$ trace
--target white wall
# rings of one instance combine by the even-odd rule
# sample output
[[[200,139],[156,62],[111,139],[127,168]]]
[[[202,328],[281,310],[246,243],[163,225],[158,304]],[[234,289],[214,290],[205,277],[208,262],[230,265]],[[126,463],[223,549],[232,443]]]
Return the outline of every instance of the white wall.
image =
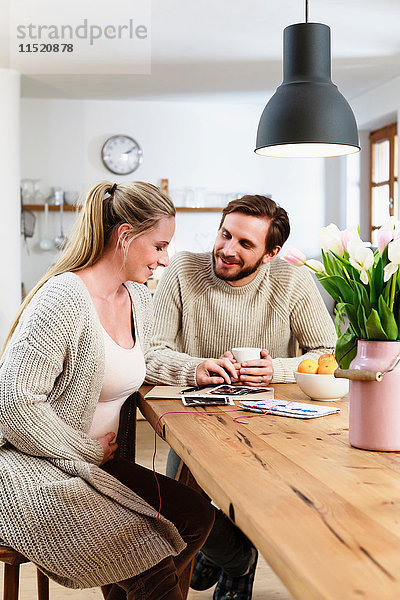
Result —
[[[19,159],[20,149],[19,145],[20,85],[20,75],[15,71],[0,68],[0,138],[3,142],[0,151],[0,178],[2,182],[2,192],[0,198],[1,217],[0,226],[0,260],[2,279],[0,302],[0,346],[3,345],[11,323],[17,311],[21,301],[21,256],[18,232],[20,225],[20,201],[19,186],[20,170]]]
[[[363,148],[360,158],[360,199],[361,225],[360,229],[363,239],[368,239],[369,233],[369,133],[379,128],[394,122],[400,123],[400,76],[394,79],[357,97],[352,99],[351,104],[355,114],[360,131],[360,141]],[[399,168],[400,166],[400,153],[398,153],[399,159]]]
[[[353,98],[351,103],[360,129],[365,130],[373,130],[384,126],[391,122],[397,121],[400,107],[400,76],[380,86],[375,88],[366,93]]]
[[[187,187],[203,187],[209,192],[268,193],[289,212],[293,232],[290,242],[300,247],[309,255],[318,253],[318,229],[325,224],[325,161],[321,159],[275,159],[257,156],[253,152],[257,126],[263,107],[249,104],[215,104],[211,103],[103,101],[23,99],[21,121],[21,176],[27,178],[41,178],[43,191],[48,194],[51,186],[57,185],[67,190],[83,191],[96,181],[104,179],[117,182],[127,179],[138,179],[158,184],[161,178],[168,178],[172,190]],[[107,137],[120,133],[125,133],[135,138],[143,148],[144,162],[132,176],[124,177],[114,176],[103,167],[100,157],[100,150]],[[176,251],[185,247],[196,251],[210,247],[219,221],[219,214],[179,214],[177,221]],[[30,254],[23,252],[23,280],[28,290],[56,257],[56,253],[40,251],[38,244],[43,227],[43,214],[38,219],[36,236],[29,242]],[[51,214],[51,236],[57,232],[57,215]],[[70,229],[74,216],[69,213],[66,217],[66,229]]]

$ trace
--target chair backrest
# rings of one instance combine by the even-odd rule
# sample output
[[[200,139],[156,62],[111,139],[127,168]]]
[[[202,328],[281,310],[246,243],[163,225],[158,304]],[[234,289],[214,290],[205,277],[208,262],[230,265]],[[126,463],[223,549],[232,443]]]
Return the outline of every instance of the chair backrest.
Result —
[[[7,546],[0,545],[0,561],[10,565],[18,565],[23,563],[30,562],[27,558],[11,547]]]
[[[134,462],[135,462],[136,423],[137,397],[138,391],[128,397],[121,408],[119,429],[116,441],[118,444],[118,449],[117,453],[122,457]]]

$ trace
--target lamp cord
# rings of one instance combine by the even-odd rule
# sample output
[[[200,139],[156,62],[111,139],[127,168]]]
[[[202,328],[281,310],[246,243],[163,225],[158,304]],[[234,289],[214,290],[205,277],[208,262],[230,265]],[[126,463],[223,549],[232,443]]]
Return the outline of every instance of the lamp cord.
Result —
[[[305,22],[308,23],[308,19],[309,5],[308,7],[309,3],[308,0],[305,0]]]

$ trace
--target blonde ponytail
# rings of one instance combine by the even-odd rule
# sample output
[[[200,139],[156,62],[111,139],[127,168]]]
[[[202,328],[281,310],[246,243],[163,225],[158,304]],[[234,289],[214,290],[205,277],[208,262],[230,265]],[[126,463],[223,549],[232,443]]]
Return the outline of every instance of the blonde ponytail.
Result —
[[[22,303],[13,322],[0,354],[1,357],[18,324],[24,310],[38,290],[52,277],[70,271],[75,272],[94,265],[103,255],[108,241],[114,229],[123,223],[127,223],[132,227],[127,237],[129,241],[156,227],[159,220],[163,218],[175,216],[175,208],[171,200],[154,185],[143,182],[130,182],[115,184],[102,180],[90,189],[70,240],[55,264],[51,266],[26,297]]]

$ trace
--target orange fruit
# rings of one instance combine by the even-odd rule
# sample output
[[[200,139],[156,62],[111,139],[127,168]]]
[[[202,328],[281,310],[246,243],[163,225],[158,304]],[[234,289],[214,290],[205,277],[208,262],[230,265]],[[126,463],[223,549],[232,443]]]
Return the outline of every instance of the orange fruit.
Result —
[[[318,364],[322,364],[321,363],[326,361],[327,360],[334,360],[335,362],[335,355],[333,354],[322,354],[318,359]]]
[[[328,359],[324,361],[323,361],[319,364],[317,373],[320,374],[333,374],[336,369],[338,366],[338,364],[335,359]]]
[[[301,361],[299,365],[298,366],[298,372],[302,373],[315,374],[317,373],[318,369],[318,363],[315,361],[311,359],[306,359],[302,361]]]

